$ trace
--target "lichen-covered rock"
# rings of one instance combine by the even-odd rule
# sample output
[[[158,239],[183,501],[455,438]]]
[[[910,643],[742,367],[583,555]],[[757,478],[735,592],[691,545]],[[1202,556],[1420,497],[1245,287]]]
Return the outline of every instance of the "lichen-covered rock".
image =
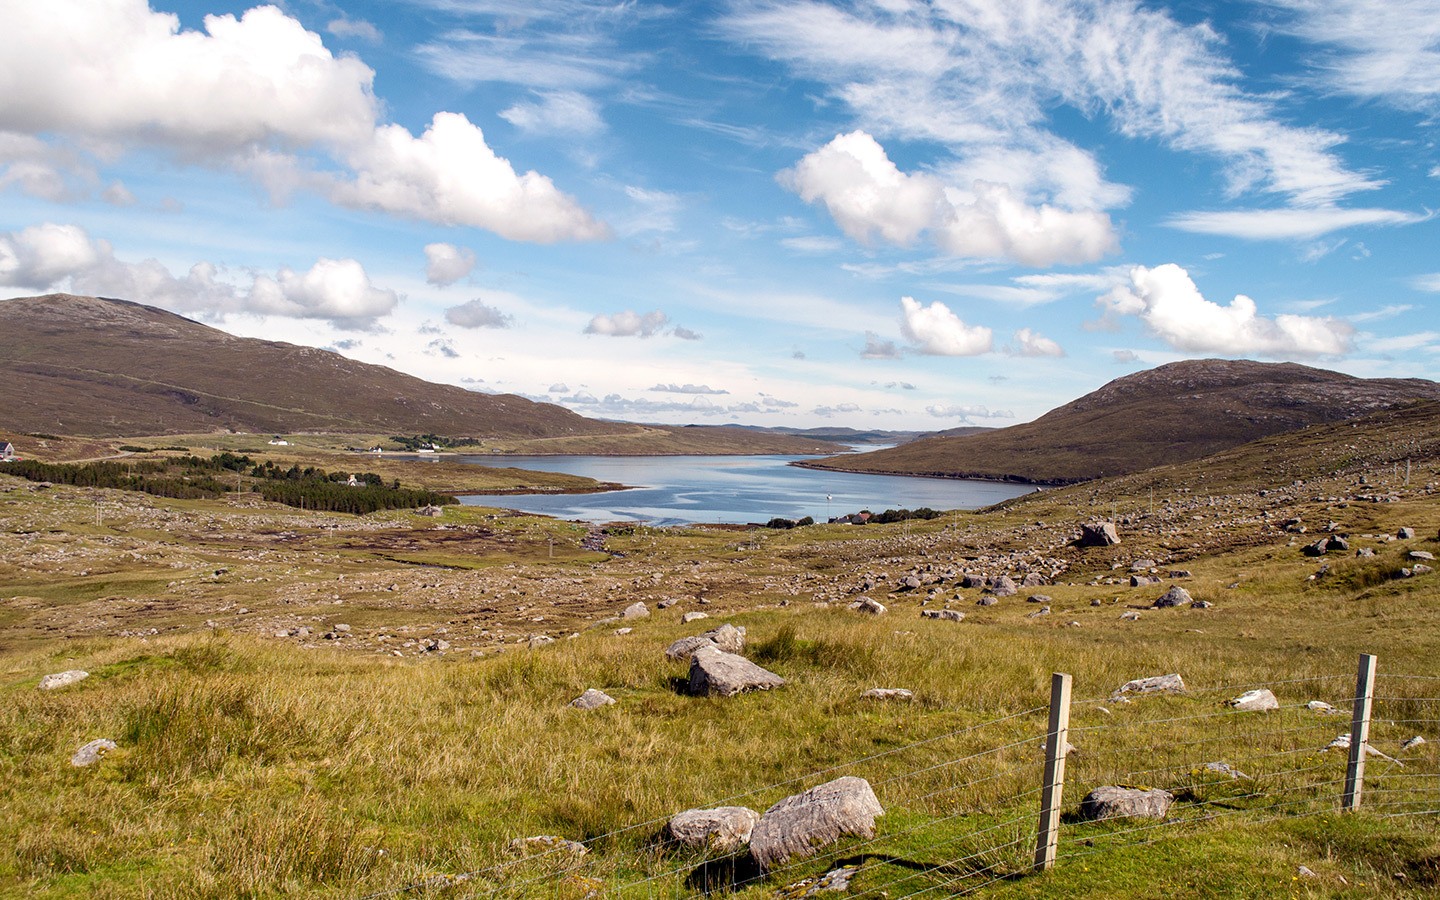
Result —
[[[706,849],[714,852],[728,854],[740,849],[749,843],[754,828],[761,816],[755,811],[745,807],[720,807],[711,809],[690,809],[677,814],[670,819],[666,829],[671,839],[682,846],[695,849]]]
[[[725,652],[711,645],[697,648],[691,657],[688,690],[693,695],[717,695],[727,697],[752,690],[766,690],[784,685],[784,679],[738,655]]]
[[[592,688],[586,690],[581,696],[572,701],[569,705],[575,708],[585,710],[591,710],[616,703],[615,699],[602,691]]]
[[[107,739],[95,739],[78,748],[72,756],[70,761],[72,766],[79,767],[87,767],[101,760],[108,751],[115,750],[117,746],[114,741]]]
[[[89,677],[89,673],[81,670],[69,670],[63,672],[45,675],[40,681],[38,687],[43,690],[53,690],[76,683]]]
[[[1082,819],[1093,821],[1118,818],[1142,818],[1163,819],[1174,801],[1174,795],[1165,790],[1129,788],[1112,785],[1095,788],[1082,800],[1079,812]]]
[[[1228,705],[1240,711],[1265,711],[1279,708],[1279,702],[1271,690],[1262,688],[1248,691],[1228,701]]]
[[[885,813],[870,785],[864,778],[845,776],[781,800],[764,813],[751,835],[750,846],[751,856],[762,870],[768,870],[793,858],[804,858],[845,836],[872,838],[875,833],[875,819]]]

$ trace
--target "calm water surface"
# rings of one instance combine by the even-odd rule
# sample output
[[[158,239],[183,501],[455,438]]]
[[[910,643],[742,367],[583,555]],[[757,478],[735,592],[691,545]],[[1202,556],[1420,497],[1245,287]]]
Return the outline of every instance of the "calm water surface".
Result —
[[[774,517],[797,519],[808,515],[821,523],[830,517],[859,511],[927,507],[939,510],[978,508],[1032,491],[1033,487],[989,482],[817,471],[787,465],[801,456],[670,456],[646,457],[563,456],[458,456],[461,463],[565,473],[634,486],[629,490],[580,495],[472,495],[459,497],[463,504],[502,507],[563,518],[597,522],[632,520],[658,525],[702,523],[762,523]]]

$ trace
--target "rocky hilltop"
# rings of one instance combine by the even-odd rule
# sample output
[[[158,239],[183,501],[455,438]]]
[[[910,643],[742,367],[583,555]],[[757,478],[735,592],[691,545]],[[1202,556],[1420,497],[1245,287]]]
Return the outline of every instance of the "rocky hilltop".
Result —
[[[1211,359],[1177,362],[1120,378],[1029,423],[969,435],[932,437],[882,451],[817,461],[812,465],[849,471],[990,478],[1045,483],[1070,483],[1197,459],[1265,437],[1324,423],[1338,422],[1420,401],[1440,399],[1440,383],[1422,379],[1365,379],[1296,364]]]

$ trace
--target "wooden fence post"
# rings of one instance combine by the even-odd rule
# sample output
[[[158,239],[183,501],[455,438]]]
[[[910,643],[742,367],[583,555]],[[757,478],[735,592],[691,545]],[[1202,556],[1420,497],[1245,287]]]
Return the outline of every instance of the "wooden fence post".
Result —
[[[1071,675],[1054,672],[1052,676],[1049,718],[1045,748],[1046,757],[1041,806],[1034,865],[1034,871],[1045,871],[1054,866],[1058,845],[1058,832],[1065,767],[1071,694]]]
[[[1360,654],[1352,719],[1351,738],[1342,805],[1342,809],[1353,811],[1359,807],[1362,793],[1364,770],[1373,700],[1376,659],[1374,655]]]

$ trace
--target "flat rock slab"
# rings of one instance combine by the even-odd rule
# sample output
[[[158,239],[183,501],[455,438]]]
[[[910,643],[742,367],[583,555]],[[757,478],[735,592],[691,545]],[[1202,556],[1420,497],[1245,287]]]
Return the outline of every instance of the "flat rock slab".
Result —
[[[592,688],[586,690],[581,696],[572,701],[569,705],[575,708],[585,710],[591,710],[616,703],[615,699],[602,691]]]
[[[1182,677],[1178,674],[1163,675],[1131,680],[1120,687],[1112,696],[1119,697],[1129,694],[1182,693],[1186,690]]]
[[[889,700],[912,701],[914,696],[910,690],[895,688],[873,688],[863,692],[860,699],[879,700],[885,701]]]
[[[875,835],[875,819],[885,813],[866,779],[853,776],[844,776],[782,800],[766,811],[751,835],[750,854],[760,868],[766,871],[793,858],[805,858],[815,854],[817,850],[846,836],[869,838]]]
[[[712,645],[699,647],[692,655],[688,686],[689,693],[696,695],[716,695],[727,697],[754,690],[766,690],[784,685],[784,679],[738,655],[722,651]]]
[[[1279,702],[1271,690],[1262,688],[1245,692],[1239,696],[1230,700],[1227,705],[1242,711],[1261,711],[1279,709]]]
[[[945,621],[963,621],[965,614],[959,610],[942,609],[940,610],[921,610],[921,617]]]
[[[40,681],[38,687],[43,690],[53,690],[76,683],[89,677],[89,673],[81,670],[69,670],[63,672],[45,675]]]
[[[78,748],[72,756],[70,761],[72,766],[79,767],[87,767],[100,761],[107,752],[115,750],[117,746],[114,741],[107,739],[97,739],[89,742]]]
[[[1174,801],[1174,795],[1161,789],[1139,789],[1111,785],[1095,788],[1082,800],[1079,812],[1084,820],[1099,820],[1119,818],[1142,818],[1163,819]]]
[[[704,849],[726,854],[735,852],[749,843],[754,828],[760,819],[760,814],[746,807],[720,807],[711,809],[691,809],[677,814],[670,819],[667,828],[670,839],[687,848]]]

